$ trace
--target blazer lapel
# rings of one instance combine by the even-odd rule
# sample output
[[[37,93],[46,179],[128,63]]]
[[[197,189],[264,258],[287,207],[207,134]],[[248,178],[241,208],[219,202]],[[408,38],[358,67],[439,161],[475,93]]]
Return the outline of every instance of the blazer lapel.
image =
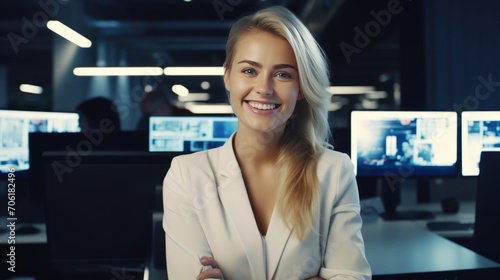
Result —
[[[285,225],[279,214],[275,206],[271,219],[268,230],[266,238],[268,262],[267,267],[267,279],[272,279],[275,272],[279,263],[285,247],[289,239],[291,234],[291,230]]]
[[[264,260],[264,254],[260,232],[258,230],[250,203],[247,194],[245,186],[239,166],[235,157],[232,144],[233,135],[224,145],[220,150],[218,166],[219,184],[218,190],[221,201],[224,206],[226,212],[237,231],[240,236],[249,264],[253,274],[253,279],[266,279],[266,270]]]

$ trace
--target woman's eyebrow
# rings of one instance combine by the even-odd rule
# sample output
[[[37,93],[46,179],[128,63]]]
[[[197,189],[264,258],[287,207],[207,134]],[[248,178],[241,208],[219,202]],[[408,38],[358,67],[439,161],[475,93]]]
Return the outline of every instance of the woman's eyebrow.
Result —
[[[246,63],[259,68],[262,68],[262,64],[259,63],[255,61],[249,60],[241,60],[243,61],[239,61],[238,64]]]
[[[297,72],[298,70],[295,66],[288,64],[278,64],[274,66],[274,69],[278,69],[291,68],[296,70]]]
[[[259,63],[255,61],[249,60],[243,60],[236,63],[239,64],[246,63],[251,65],[255,67],[262,68],[262,64]],[[278,64],[273,66],[274,69],[280,69],[291,68],[296,70],[297,71],[299,70],[294,66],[290,64]]]

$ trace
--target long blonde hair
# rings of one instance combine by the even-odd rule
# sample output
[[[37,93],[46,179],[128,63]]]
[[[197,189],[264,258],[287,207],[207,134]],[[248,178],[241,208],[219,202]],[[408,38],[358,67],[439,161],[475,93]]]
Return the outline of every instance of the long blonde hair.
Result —
[[[326,147],[330,147],[328,140],[330,133],[328,121],[328,105],[330,101],[330,95],[326,89],[329,84],[329,78],[327,61],[323,51],[310,32],[296,16],[284,7],[274,6],[240,19],[236,22],[230,31],[226,47],[226,59],[224,63],[226,70],[231,69],[234,56],[239,39],[247,33],[254,30],[264,31],[286,39],[292,47],[296,58],[299,74],[300,92],[304,98],[298,101],[293,115],[287,122],[277,163],[282,168],[279,175],[278,202],[278,210],[286,224],[300,240],[304,239],[311,230],[313,225],[313,218],[318,205],[319,184],[316,169],[319,156]]]

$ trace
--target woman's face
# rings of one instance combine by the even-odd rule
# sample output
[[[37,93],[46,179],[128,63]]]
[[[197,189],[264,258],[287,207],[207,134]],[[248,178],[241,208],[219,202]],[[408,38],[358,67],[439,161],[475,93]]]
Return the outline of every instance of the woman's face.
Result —
[[[301,98],[297,65],[294,53],[288,41],[282,38],[263,31],[251,31],[242,37],[237,44],[231,69],[227,69],[224,76],[225,86],[230,93],[230,102],[234,112],[239,119],[238,130],[251,130],[259,132],[281,131],[294,110],[297,100]]]

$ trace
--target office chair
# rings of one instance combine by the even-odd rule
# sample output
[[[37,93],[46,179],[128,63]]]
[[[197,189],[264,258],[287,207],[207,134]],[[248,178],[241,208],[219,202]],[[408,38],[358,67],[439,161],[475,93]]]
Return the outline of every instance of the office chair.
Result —
[[[162,221],[156,219],[153,222],[153,233],[151,251],[150,258],[147,264],[149,272],[149,279],[160,280],[168,280],[166,262],[165,239],[165,233],[162,226]]]
[[[475,250],[480,254],[500,264],[500,204],[497,202],[500,197],[500,187],[499,189],[500,175],[499,169],[500,163],[500,152],[482,152],[479,166],[480,170],[477,182],[476,204],[475,217],[475,226],[473,239]]]

